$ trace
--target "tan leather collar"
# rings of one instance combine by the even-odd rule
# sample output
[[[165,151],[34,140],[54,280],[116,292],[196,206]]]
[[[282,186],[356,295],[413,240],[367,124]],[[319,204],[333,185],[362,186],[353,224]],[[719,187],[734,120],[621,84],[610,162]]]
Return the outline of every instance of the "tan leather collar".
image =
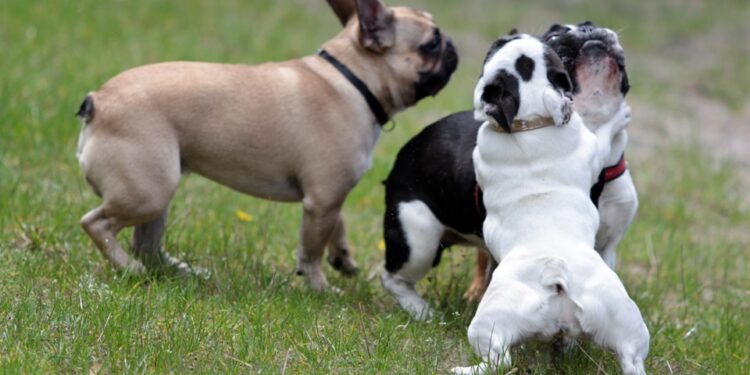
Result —
[[[555,125],[554,119],[551,117],[542,117],[531,120],[513,120],[511,127],[511,133],[519,132],[528,131],[534,130]],[[496,123],[493,123],[493,127],[496,131],[505,133],[506,131]]]

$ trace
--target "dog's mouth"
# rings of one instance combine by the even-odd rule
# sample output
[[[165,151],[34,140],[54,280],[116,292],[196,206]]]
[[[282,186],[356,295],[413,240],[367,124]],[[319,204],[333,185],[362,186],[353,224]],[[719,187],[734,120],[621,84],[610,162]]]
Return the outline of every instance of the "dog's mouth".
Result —
[[[584,89],[596,89],[614,94],[616,92],[608,92],[613,88],[620,90],[620,95],[624,96],[629,89],[624,64],[624,52],[618,41],[615,33],[608,29],[595,26],[587,21],[573,28],[558,26],[553,28],[545,36],[545,41],[560,57],[574,84],[574,93]]]
[[[593,39],[585,42],[581,47],[577,57],[575,59],[575,75],[577,79],[580,91],[579,96],[588,93],[594,95],[622,96],[620,86],[622,79],[623,70],[617,56],[613,51],[612,47],[597,39]]]
[[[414,84],[415,96],[415,102],[420,100],[425,97],[435,95],[447,85],[458,64],[458,55],[454,45],[451,39],[447,38],[440,62],[439,66],[435,69],[419,72],[419,80]]]
[[[574,108],[584,119],[586,123],[604,121],[611,114],[617,111],[629,88],[627,75],[624,64],[624,52],[618,41],[615,33],[605,28],[597,27],[590,23],[585,22],[575,27],[553,27],[544,39],[560,57],[573,82],[574,88]]]
[[[579,89],[574,98],[574,108],[584,119],[591,123],[604,121],[619,108],[621,103],[624,99],[623,82],[626,81],[624,68],[621,56],[617,54],[613,47],[598,39],[590,39],[583,43],[575,60],[575,75]]]

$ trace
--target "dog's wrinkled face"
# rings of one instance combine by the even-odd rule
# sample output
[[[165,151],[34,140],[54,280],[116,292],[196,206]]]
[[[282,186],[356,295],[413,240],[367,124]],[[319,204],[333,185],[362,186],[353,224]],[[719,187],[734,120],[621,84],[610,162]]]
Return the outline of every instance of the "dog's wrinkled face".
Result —
[[[424,97],[436,95],[448,82],[450,77],[457,67],[458,57],[455,47],[451,39],[442,33],[429,13],[406,7],[397,7],[387,8],[378,0],[357,0],[358,26],[355,26],[355,33],[360,45],[370,52],[382,56],[384,76],[395,76],[396,82],[387,83],[396,109],[402,109],[415,103]]]
[[[507,132],[511,132],[511,125],[514,119],[527,120],[552,116],[557,126],[566,123],[570,116],[570,99],[566,96],[572,91],[572,84],[560,58],[547,46],[535,37],[525,34],[518,34],[514,32],[495,41],[492,45],[485,59],[482,74],[474,92],[475,118],[480,121],[494,121]]]
[[[609,29],[597,26],[587,21],[576,25],[552,25],[542,38],[559,56],[571,77],[574,87],[574,108],[586,119],[599,116],[605,119],[617,110],[629,88],[629,84],[624,61],[624,52],[616,33]]]

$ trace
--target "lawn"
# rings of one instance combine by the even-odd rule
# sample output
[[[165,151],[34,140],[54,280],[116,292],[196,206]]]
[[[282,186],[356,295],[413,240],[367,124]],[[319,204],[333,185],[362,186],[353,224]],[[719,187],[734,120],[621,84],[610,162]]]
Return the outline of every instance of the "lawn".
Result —
[[[498,1],[405,0],[401,3],[429,10],[458,47],[462,61],[450,84],[441,93],[396,116],[394,130],[383,135],[376,149],[373,166],[349,197],[344,210],[351,243],[362,272],[354,278],[343,278],[326,265],[327,276],[342,292],[312,293],[295,273],[294,251],[301,212],[300,205],[272,203],[244,196],[195,175],[184,178],[172,205],[165,246],[174,253],[212,271],[210,280],[135,278],[115,272],[78,225],[81,216],[100,202],[85,183],[74,155],[80,125],[73,115],[85,94],[122,70],[142,64],[168,60],[196,60],[252,64],[313,54],[321,43],[339,31],[338,22],[322,0],[254,1],[227,0],[79,1],[2,0],[0,8],[0,373],[342,373],[433,374],[478,361],[466,340],[466,329],[477,306],[461,299],[473,271],[473,251],[464,248],[451,250],[419,288],[443,315],[429,322],[413,322],[381,288],[378,277],[385,257],[380,242],[384,179],[400,146],[425,125],[445,115],[471,106],[472,90],[486,49],[494,38],[514,27],[533,33],[543,32],[552,22],[571,23],[588,19],[621,32],[632,89],[628,97],[634,116],[628,155],[641,202],[638,216],[619,248],[619,275],[641,309],[651,333],[651,351],[646,363],[649,374],[696,373],[741,374],[750,370],[750,214],[749,150],[750,88],[750,3],[746,1],[634,1],[614,3],[577,1]],[[550,374],[620,373],[613,355],[584,343],[554,362],[548,344],[530,344],[513,350],[516,374]]]

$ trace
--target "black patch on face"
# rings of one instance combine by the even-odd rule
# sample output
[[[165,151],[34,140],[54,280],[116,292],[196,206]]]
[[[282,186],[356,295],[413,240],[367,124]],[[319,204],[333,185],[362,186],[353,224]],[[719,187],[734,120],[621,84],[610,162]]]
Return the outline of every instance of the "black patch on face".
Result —
[[[523,80],[523,81],[528,82],[532,77],[535,65],[534,60],[525,55],[521,55],[515,62],[515,68]]]
[[[517,78],[502,69],[483,89],[481,100],[487,104],[486,111],[487,115],[493,117],[496,121],[505,131],[510,133],[512,122],[517,114],[520,104],[519,82]]]
[[[450,38],[446,38],[445,48],[439,70],[436,72],[431,71],[419,72],[419,80],[414,84],[415,96],[415,102],[416,102],[427,96],[433,96],[439,92],[448,82],[451,76],[456,69],[458,64],[458,56],[454,44]]]
[[[571,93],[573,89],[573,85],[565,68],[561,60],[549,47],[545,46],[544,51],[544,57],[547,70],[547,76],[548,80],[555,88],[567,93]]]

